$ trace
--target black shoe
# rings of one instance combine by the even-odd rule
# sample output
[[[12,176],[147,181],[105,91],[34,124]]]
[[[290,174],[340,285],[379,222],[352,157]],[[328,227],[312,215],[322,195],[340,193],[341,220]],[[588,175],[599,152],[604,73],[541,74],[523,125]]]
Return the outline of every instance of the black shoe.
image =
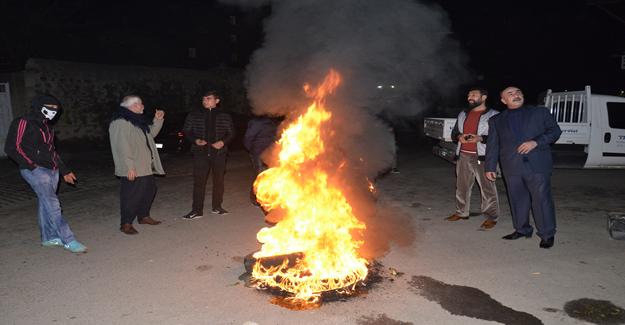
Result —
[[[523,234],[515,231],[515,232],[512,233],[508,235],[502,237],[502,239],[509,240],[515,240],[523,237],[527,238],[531,238],[532,237],[532,233],[528,234]]]
[[[552,238],[542,239],[541,240],[539,246],[540,248],[544,248],[546,249],[551,248],[554,244],[554,237],[550,237]]]
[[[214,208],[212,209],[212,213],[215,214],[225,215],[229,213],[229,212],[221,207],[217,207],[219,208]]]
[[[201,218],[204,216],[200,213],[197,213],[192,211],[187,214],[183,216],[182,215],[182,219],[187,220],[191,220]]]

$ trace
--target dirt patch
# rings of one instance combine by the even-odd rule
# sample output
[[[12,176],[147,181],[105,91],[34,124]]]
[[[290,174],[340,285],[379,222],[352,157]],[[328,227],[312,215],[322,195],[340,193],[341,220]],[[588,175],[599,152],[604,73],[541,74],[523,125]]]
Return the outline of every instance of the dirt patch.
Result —
[[[543,324],[541,320],[530,314],[514,310],[501,304],[486,293],[476,288],[471,287],[447,284],[426,276],[413,276],[409,283],[413,291],[431,301],[437,302],[446,310],[452,314],[499,322],[504,324],[535,325]]]
[[[623,308],[616,306],[609,301],[603,300],[596,300],[587,298],[583,298],[567,302],[564,306],[564,311],[571,317],[595,324],[604,325],[610,325],[625,324],[625,311]]]
[[[396,320],[390,318],[385,314],[380,314],[375,317],[363,316],[357,321],[357,324],[362,325],[413,325],[413,323],[409,322],[404,322]]]
[[[196,270],[202,272],[208,271],[214,267],[211,265],[200,265],[196,267]]]

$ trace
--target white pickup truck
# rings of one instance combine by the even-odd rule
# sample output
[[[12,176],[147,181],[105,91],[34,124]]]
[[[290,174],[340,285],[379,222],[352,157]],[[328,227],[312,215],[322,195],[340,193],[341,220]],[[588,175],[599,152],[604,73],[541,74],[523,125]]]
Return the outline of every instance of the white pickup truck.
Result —
[[[553,92],[548,90],[543,105],[549,108],[561,129],[563,133],[554,146],[554,164],[558,167],[609,168],[625,168],[625,97],[592,94],[590,86],[586,86],[584,90],[578,91]],[[456,118],[424,118],[424,135],[440,140],[438,144],[434,146],[433,153],[452,162],[455,152],[455,145],[451,141],[451,132],[455,123]]]

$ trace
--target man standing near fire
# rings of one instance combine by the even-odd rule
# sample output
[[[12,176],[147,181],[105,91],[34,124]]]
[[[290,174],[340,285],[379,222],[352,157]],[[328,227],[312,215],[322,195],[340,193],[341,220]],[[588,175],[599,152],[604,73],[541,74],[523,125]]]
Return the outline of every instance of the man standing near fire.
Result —
[[[193,197],[192,210],[181,218],[188,220],[201,218],[203,213],[207,179],[212,170],[212,213],[223,215],[229,212],[222,207],[224,190],[224,177],[226,166],[227,152],[227,145],[233,140],[235,133],[231,116],[218,107],[221,101],[220,96],[216,90],[211,90],[202,95],[202,107],[191,111],[186,118],[183,129],[185,136],[192,144],[191,149],[193,156]]]
[[[488,94],[486,89],[478,87],[470,88],[467,96],[468,108],[460,112],[452,133],[452,139],[457,142],[456,157],[457,161],[456,166],[457,180],[456,185],[456,212],[445,219],[451,221],[465,220],[469,219],[471,192],[476,179],[481,193],[481,211],[485,219],[479,228],[486,230],[493,228],[496,224],[499,213],[499,205],[496,184],[486,179],[484,165],[486,150],[486,143],[489,131],[489,119],[499,113],[486,107],[486,101]]]
[[[524,97],[522,92],[518,87],[510,86],[500,92],[501,100],[508,108],[489,122],[490,132],[486,156],[486,177],[494,183],[496,176],[496,166],[499,161],[505,179],[515,232],[502,237],[506,240],[515,240],[521,238],[531,238],[533,229],[529,222],[529,215],[531,209],[538,235],[541,239],[539,247],[547,249],[553,246],[556,229],[555,209],[552,196],[551,187],[552,160],[551,145],[558,140],[562,132],[554,118],[546,107],[534,107],[524,105]]]
[[[268,168],[268,167],[262,159],[261,157],[265,150],[271,146],[276,140],[279,122],[278,118],[263,115],[261,116],[255,116],[248,122],[248,126],[245,133],[243,142],[245,147],[249,153],[255,173],[254,180],[262,172]],[[260,206],[253,189],[253,184],[250,191],[250,200],[253,205]]]
[[[164,122],[165,111],[155,110],[154,119],[150,122],[144,118],[144,106],[141,98],[132,94],[123,98],[118,110],[114,114],[109,127],[110,142],[115,168],[115,175],[119,177],[121,182],[120,193],[120,212],[121,218],[120,231],[129,235],[134,235],[139,232],[133,227],[134,218],[138,218],[138,223],[148,225],[159,225],[162,221],[155,220],[150,217],[150,211],[157,191],[157,187],[154,175],[165,175],[155,143],[154,138],[160,131]]]
[[[87,253],[87,247],[77,241],[63,215],[57,193],[60,175],[67,184],[75,184],[76,176],[64,164],[56,150],[54,140],[55,134],[52,122],[61,109],[61,105],[58,99],[49,95],[42,95],[33,99],[30,113],[13,121],[8,132],[5,147],[6,154],[19,165],[20,173],[36,194],[38,199],[38,216],[41,241],[41,245],[45,247],[62,247],[74,253]]]

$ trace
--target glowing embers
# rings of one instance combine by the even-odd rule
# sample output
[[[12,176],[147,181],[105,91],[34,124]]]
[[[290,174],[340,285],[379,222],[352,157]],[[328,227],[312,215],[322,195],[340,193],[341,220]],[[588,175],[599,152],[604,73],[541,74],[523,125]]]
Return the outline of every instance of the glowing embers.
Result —
[[[368,264],[368,272],[365,279],[357,282],[351,287],[321,292],[313,298],[307,299],[301,299],[297,298],[291,293],[284,291],[277,287],[272,287],[261,284],[251,276],[252,270],[256,263],[261,263],[264,267],[268,267],[280,265],[286,261],[289,266],[293,266],[296,260],[304,256],[300,253],[256,259],[250,254],[244,258],[244,264],[247,271],[238,278],[245,282],[247,287],[254,287],[263,289],[274,296],[269,300],[273,304],[293,310],[308,310],[320,307],[322,302],[327,302],[346,301],[347,299],[359,297],[364,298],[368,295],[370,290],[374,288],[385,280],[392,282],[404,273],[392,272],[395,269],[389,268],[390,272],[385,270],[383,265],[373,260]]]
[[[334,133],[329,127],[332,114],[324,107],[326,95],[331,94],[341,81],[339,74],[332,70],[321,85],[313,90],[308,85],[304,88],[314,100],[304,113],[292,122],[282,133],[277,144],[279,151],[275,165],[259,175],[254,184],[257,198],[261,205],[277,222],[273,227],[260,229],[256,237],[262,245],[261,249],[252,255],[255,259],[252,272],[252,280],[258,287],[278,289],[290,294],[288,298],[294,305],[316,305],[322,293],[330,291],[348,294],[354,291],[359,281],[363,281],[368,275],[367,261],[356,253],[363,242],[354,238],[353,234],[364,230],[366,225],[357,219],[349,202],[341,189],[343,183],[337,170],[343,167],[340,151],[326,147]]]

